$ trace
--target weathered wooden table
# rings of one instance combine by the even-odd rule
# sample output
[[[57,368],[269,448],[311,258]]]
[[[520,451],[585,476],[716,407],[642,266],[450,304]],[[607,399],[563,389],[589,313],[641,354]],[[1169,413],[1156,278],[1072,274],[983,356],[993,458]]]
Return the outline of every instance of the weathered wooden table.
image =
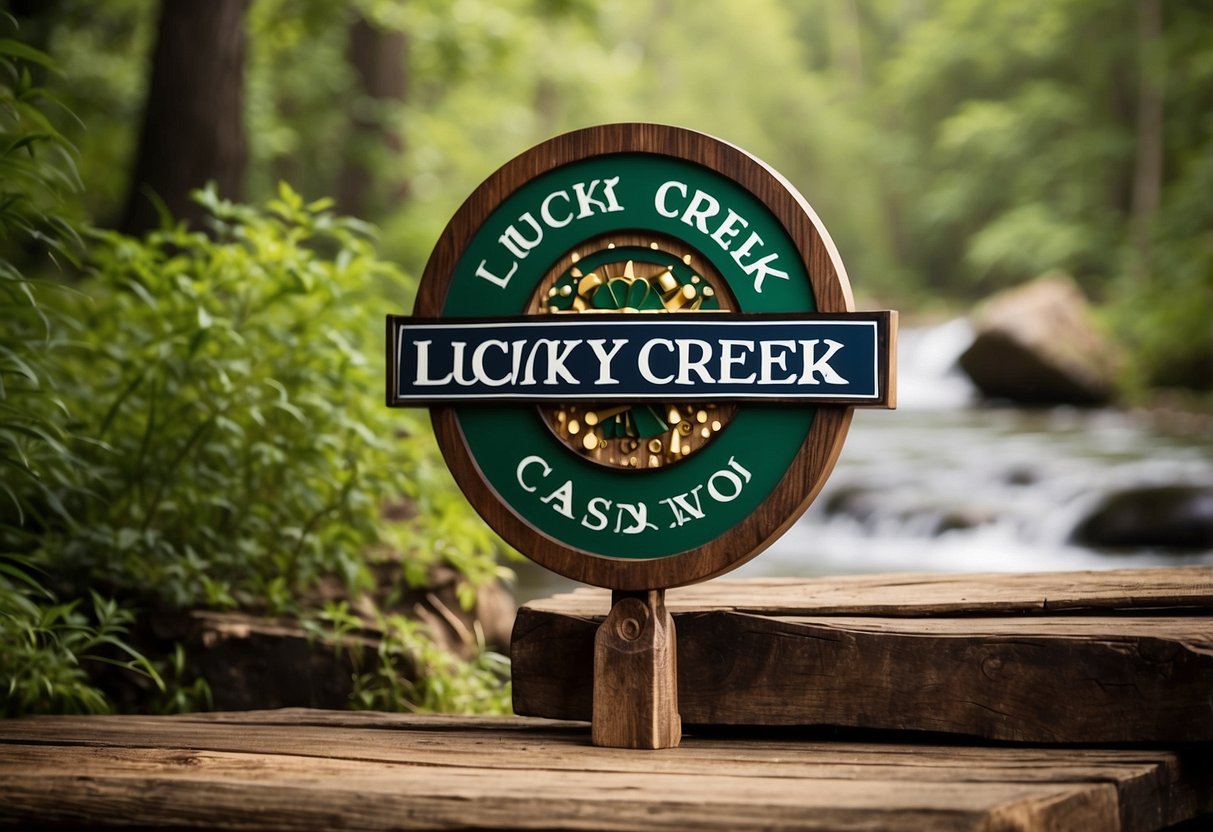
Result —
[[[470,828],[588,829],[759,829],[1154,830],[1213,810],[1213,777],[1193,755],[1175,751],[1003,747],[809,740],[790,735],[687,737],[680,748],[653,753],[591,747],[587,725],[528,719],[470,719],[298,710],[187,717],[56,717],[14,721],[0,725],[0,822],[15,828],[103,826],[264,830]]]
[[[1213,569],[1051,576],[861,578],[808,582],[723,582],[670,593],[680,641],[680,691],[688,723],[717,723],[693,729],[678,749],[650,752],[594,748],[587,723],[530,718],[484,719],[293,710],[168,717],[52,717],[0,722],[0,826],[20,828],[98,826],[258,830],[451,828],[1152,830],[1183,823],[1185,830],[1213,829]],[[606,609],[604,597],[587,591],[524,607],[515,633],[516,704],[521,710],[581,713],[584,681],[559,694],[557,684],[583,671],[585,633]],[[761,727],[719,727],[745,721]]]

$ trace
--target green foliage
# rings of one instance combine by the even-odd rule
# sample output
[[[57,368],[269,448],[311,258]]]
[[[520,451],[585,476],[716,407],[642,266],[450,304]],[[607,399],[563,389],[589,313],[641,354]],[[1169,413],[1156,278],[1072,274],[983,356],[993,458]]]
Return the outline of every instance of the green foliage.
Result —
[[[84,663],[113,664],[143,674],[162,688],[163,684],[151,663],[127,643],[125,636],[134,619],[130,611],[92,591],[87,605],[80,599],[62,602],[34,576],[37,569],[26,555],[37,551],[46,528],[71,526],[76,522],[64,502],[90,500],[90,479],[70,447],[76,440],[70,429],[68,408],[57,387],[53,361],[61,343],[58,333],[66,321],[47,308],[46,300],[57,288],[26,276],[25,269],[75,261],[82,245],[74,224],[64,211],[67,198],[78,189],[74,148],[54,127],[44,112],[54,102],[32,79],[31,67],[51,68],[48,56],[20,42],[0,39],[0,314],[5,324],[0,339],[0,575],[0,714],[9,715],[50,712],[97,712],[109,710],[105,695],[94,685]]]
[[[174,645],[173,650],[159,663],[160,673],[165,682],[159,690],[160,695],[151,699],[150,710],[162,714],[178,714],[210,709],[212,704],[211,688],[205,678],[198,676],[190,677],[187,654],[183,646],[179,643]]]
[[[19,562],[8,556],[0,561],[0,711],[5,717],[33,713],[98,713],[110,710],[104,694],[91,683],[81,661],[87,657],[88,642],[99,635],[72,604],[56,604],[53,596],[25,574]]]
[[[1132,164],[1132,126],[1115,107],[1133,50],[1133,11],[1127,4],[1097,0],[1057,3],[1042,0],[989,7],[961,0],[949,0],[910,24],[899,49],[892,51],[882,69],[881,107],[898,111],[905,130],[888,138],[901,146],[894,182],[897,207],[918,245],[909,253],[932,284],[955,292],[985,291],[1019,282],[1056,267],[1076,275],[1089,286],[1113,271],[1123,182],[1108,173]],[[1098,48],[1084,49],[1082,61],[1074,60],[1075,45],[1085,41]]]
[[[135,618],[132,612],[90,591],[91,615],[82,612],[80,600],[60,603],[29,574],[29,564],[11,556],[0,558],[0,714],[11,716],[37,713],[103,713],[111,709],[105,695],[94,685],[83,663],[88,662],[113,665],[143,674],[163,692],[166,686],[151,663],[124,640]]]
[[[360,709],[421,712],[447,712],[505,714],[511,711],[511,689],[508,658],[478,645],[474,658],[466,661],[437,646],[421,624],[402,615],[377,613],[370,627],[343,602],[328,603],[320,613],[305,620],[305,627],[312,635],[334,649],[347,652],[354,669],[351,706]],[[364,634],[374,636],[374,654],[363,639]]]
[[[0,484],[0,551],[7,552],[21,546],[29,526],[47,522],[46,511],[56,511],[62,520],[69,520],[59,500],[60,490],[79,486],[73,471],[77,464],[67,447],[66,406],[56,392],[47,360],[58,344],[53,318],[40,300],[51,288],[27,276],[26,267],[41,268],[56,258],[74,260],[79,248],[79,236],[63,212],[65,200],[78,186],[72,145],[51,125],[44,112],[50,102],[42,89],[33,85],[29,64],[48,65],[48,57],[16,41],[0,40],[0,308],[5,324],[0,349],[0,469],[6,474]]]
[[[328,200],[306,203],[285,185],[263,211],[227,203],[208,190],[198,196],[214,216],[214,238],[173,225],[136,240],[112,233],[97,235],[84,299],[73,310],[82,324],[65,374],[73,379],[81,432],[95,439],[78,450],[84,464],[97,473],[100,498],[73,509],[82,521],[55,543],[55,561],[63,570],[112,586],[143,589],[161,604],[264,609],[274,614],[299,612],[305,595],[321,576],[338,574],[352,590],[369,588],[368,552],[392,543],[405,553],[411,579],[421,580],[425,565],[448,556],[479,581],[496,575],[494,543],[450,496],[427,431],[383,407],[379,330],[370,314],[383,308],[377,289],[386,286],[405,292],[399,272],[375,256],[366,225],[331,213]],[[415,498],[421,518],[387,530],[379,514],[384,503],[403,494]]]
[[[438,646],[426,636],[422,624],[398,614],[381,617],[379,624],[381,634],[376,653],[377,664],[365,672],[356,675],[352,704],[359,709],[417,711],[421,712],[510,713],[511,691],[508,658],[482,648],[471,662],[465,662]]]
[[[210,236],[170,224],[140,240],[89,230],[87,254],[72,211],[79,187],[75,150],[44,113],[50,100],[26,65],[52,68],[46,56],[17,41],[0,39],[0,232],[0,297],[7,323],[0,349],[0,484],[0,677],[6,713],[108,710],[92,669],[114,663],[149,677],[158,689],[143,706],[171,713],[210,705],[207,681],[192,675],[182,646],[154,664],[135,651],[124,637],[136,620],[131,611],[92,593],[90,603],[57,601],[96,587],[155,606],[232,606],[306,616],[316,581],[336,574],[352,593],[370,588],[370,564],[378,555],[403,562],[398,581],[423,585],[435,563],[454,563],[465,576],[459,595],[470,603],[475,585],[507,574],[495,562],[500,546],[460,499],[420,418],[383,409],[379,314],[412,293],[398,270],[376,257],[368,225],[333,215],[326,200],[307,203],[285,185],[262,211],[228,203],[209,190],[198,195],[213,215]],[[412,628],[406,649],[439,675],[438,688],[456,691],[463,665],[443,663],[423,630]],[[83,265],[88,279],[73,288],[27,279],[22,266],[44,272],[47,264]],[[410,694],[431,704],[473,704],[468,697],[434,697],[414,673]],[[381,507],[408,499],[410,521],[385,523]],[[394,664],[387,662],[374,674],[379,684],[393,685]],[[39,567],[52,589],[29,577]]]
[[[102,5],[91,0],[42,0],[25,6],[38,10],[31,19],[23,21],[22,32],[27,32],[53,56],[58,70],[45,81],[76,118],[56,120],[70,133],[79,151],[80,178],[87,185],[74,199],[74,213],[95,223],[115,222],[127,196],[128,184],[147,87],[147,68],[154,40],[158,3],[154,0],[107,0]]]
[[[1182,175],[1176,186],[1169,191],[1151,235],[1154,263],[1150,273],[1130,271],[1120,278],[1110,316],[1115,327],[1136,353],[1129,384],[1137,391],[1153,387],[1180,387],[1207,393],[1213,390],[1213,204],[1208,195],[1213,192],[1213,129],[1205,144],[1182,161]]]

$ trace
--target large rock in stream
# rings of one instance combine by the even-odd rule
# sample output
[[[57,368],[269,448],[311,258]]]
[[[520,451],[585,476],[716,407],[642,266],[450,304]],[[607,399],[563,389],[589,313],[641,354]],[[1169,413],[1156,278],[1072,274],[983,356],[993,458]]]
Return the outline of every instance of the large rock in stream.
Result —
[[[985,397],[1032,405],[1064,404],[1090,406],[1105,404],[1113,398],[1116,363],[1114,347],[1092,326],[1090,306],[1076,283],[1066,275],[1052,273],[1016,288],[992,296],[973,315],[974,341],[959,358],[959,364]]]
[[[1075,527],[1070,542],[1097,548],[1163,548],[1196,551],[1213,549],[1213,486],[1174,485],[1140,487],[1111,494]]]

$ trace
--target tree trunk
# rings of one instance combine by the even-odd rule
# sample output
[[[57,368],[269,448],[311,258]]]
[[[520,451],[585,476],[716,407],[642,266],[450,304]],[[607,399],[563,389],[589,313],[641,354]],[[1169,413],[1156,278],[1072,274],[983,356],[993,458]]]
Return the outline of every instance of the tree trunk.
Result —
[[[398,116],[398,108],[407,100],[407,40],[402,32],[382,29],[361,18],[350,27],[347,59],[357,78],[357,90],[350,112],[350,131],[338,180],[336,197],[338,210],[345,214],[364,217],[402,201],[407,195],[407,180],[400,166],[404,151],[403,138],[393,122]]]
[[[861,38],[862,30],[860,16],[855,0],[844,0],[840,2],[836,1],[829,6],[831,13],[829,28],[833,64],[844,71],[852,86],[852,94],[856,93],[865,86],[865,76]]]
[[[1151,226],[1161,200],[1163,169],[1163,128],[1164,108],[1161,57],[1158,51],[1162,28],[1160,0],[1137,0],[1137,31],[1139,70],[1139,86],[1137,106],[1137,139],[1132,202],[1132,230],[1137,253],[1137,271],[1141,279],[1148,278],[1150,271],[1150,248]]]
[[[250,0],[162,0],[157,41],[153,57],[146,109],[122,230],[134,234],[159,226],[158,202],[174,217],[196,225],[204,211],[190,199],[190,192],[213,180],[224,198],[243,199],[248,153],[243,124],[244,70],[247,49],[243,18]]]

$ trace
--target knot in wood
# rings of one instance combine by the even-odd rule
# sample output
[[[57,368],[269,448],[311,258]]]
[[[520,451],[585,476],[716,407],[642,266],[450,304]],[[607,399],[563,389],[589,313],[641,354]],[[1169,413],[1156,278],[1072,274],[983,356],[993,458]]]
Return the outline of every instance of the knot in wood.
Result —
[[[642,636],[651,617],[650,611],[646,604],[636,598],[627,598],[618,602],[612,611],[614,620],[615,631],[618,638],[628,642],[635,642]]]
[[[1004,664],[1002,657],[996,656],[988,656],[983,659],[980,666],[983,675],[992,680],[999,676],[1003,668]]]

